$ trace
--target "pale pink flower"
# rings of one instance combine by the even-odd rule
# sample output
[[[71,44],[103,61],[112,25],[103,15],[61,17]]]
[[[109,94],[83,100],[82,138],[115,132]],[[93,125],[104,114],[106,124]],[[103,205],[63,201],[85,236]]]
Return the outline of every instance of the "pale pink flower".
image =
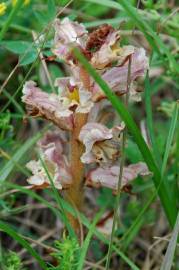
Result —
[[[121,67],[121,65],[114,67],[108,68],[110,69],[105,70],[101,77],[105,81],[106,81],[110,88],[118,95],[122,95],[126,93],[127,87],[127,79],[128,75],[129,63],[127,60]],[[148,58],[146,57],[144,49],[141,48],[139,49],[136,48],[134,52],[131,56],[131,70],[130,79],[131,83],[137,78],[142,76],[146,73],[145,72],[148,67]],[[105,97],[104,93],[96,83],[95,82],[92,88],[93,96],[93,100],[97,101]],[[133,87],[131,84],[131,88]],[[135,97],[134,93],[133,94]]]
[[[97,228],[99,232],[100,232],[106,236],[109,237],[112,231],[113,223],[113,217],[114,219],[113,211],[109,211],[105,212],[101,219],[97,224]]]
[[[117,135],[116,130],[118,131],[118,136],[124,127],[122,126],[117,127],[112,129],[109,129],[103,125],[99,123],[87,123],[87,124],[83,126],[81,130],[79,135],[79,139],[85,146],[85,151],[83,155],[81,156],[81,160],[82,162],[87,164],[95,162],[107,162],[116,160],[119,154],[120,139]]]
[[[49,148],[49,144],[53,143],[55,145],[56,149],[56,151],[60,154],[64,153],[64,144],[67,143],[66,133],[67,132],[63,131],[58,132],[57,130],[52,130],[54,131],[48,131],[38,143],[38,145],[40,148],[41,150],[42,148],[44,152],[45,150],[45,149]]]
[[[26,82],[23,88],[23,94],[22,101],[26,103],[27,109],[28,114],[34,117],[41,117],[51,121],[60,128],[66,130],[71,130],[73,127],[73,120],[72,116],[73,112],[69,109],[69,104],[64,99],[60,99],[56,94],[49,94],[43,91],[39,88],[37,87],[35,82],[31,81],[27,81],[29,82]]]
[[[70,79],[64,79],[60,80],[57,80],[56,84],[64,85],[64,89],[62,86],[62,93],[58,95],[56,94],[50,94],[43,92],[40,88],[36,87],[36,83],[32,81],[26,82],[23,89],[23,94],[22,101],[26,103],[27,109],[28,114],[34,117],[41,117],[51,121],[60,128],[64,130],[72,130],[74,123],[74,112],[82,113],[86,113],[90,112],[91,108],[93,107],[93,103],[91,100],[91,93],[84,90],[80,85],[79,89],[77,85],[70,85]]]
[[[92,93],[84,89],[81,82],[76,82],[74,78],[72,77],[67,77],[65,78],[57,78],[54,85],[59,87],[59,91],[61,96],[67,98],[71,103],[71,107],[73,107],[74,111],[78,113],[82,113],[86,114],[90,112],[94,104],[92,100]]]
[[[60,136],[49,133],[45,136],[45,137],[39,144],[41,151],[42,158],[44,162],[46,168],[52,180],[54,185],[57,189],[61,189],[67,187],[71,184],[72,180],[72,178],[68,161],[67,161],[66,157],[63,153],[63,141]],[[27,163],[26,167],[31,171],[33,175],[26,180],[32,185],[35,186],[49,186],[50,184],[50,180],[48,175],[41,161],[40,160],[34,161],[36,160],[33,160],[28,163]]]
[[[76,22],[70,21],[69,18],[65,18],[61,21],[57,19],[55,22],[55,32],[54,47],[52,50],[55,55],[61,59],[63,59],[66,61],[70,62],[68,58],[70,58],[71,49],[75,46],[78,46],[84,49],[87,37],[87,31],[83,25]]]
[[[103,186],[114,190],[118,190],[117,189],[119,178],[120,169],[119,165],[112,165],[114,166],[99,167],[90,171],[88,174],[87,179],[87,184],[98,187]],[[123,168],[122,180],[121,187],[122,188],[126,185],[130,184],[131,181],[135,179],[138,175],[143,176],[147,176],[151,174],[148,169],[145,163],[142,162],[138,162],[140,163],[130,165]]]
[[[102,69],[104,68],[110,63],[117,60],[117,50],[115,49],[115,45],[117,48],[117,44],[116,44],[120,38],[119,31],[111,31],[113,32],[109,32],[104,43],[100,48],[100,49],[95,52],[92,54],[91,63],[96,69]]]
[[[98,70],[102,70],[113,65],[113,64],[118,65],[118,66],[123,64],[128,56],[134,53],[135,48],[133,47],[135,46],[126,46],[120,47],[119,43],[120,35],[120,31],[113,31],[108,34],[104,43],[99,50],[98,50],[92,54],[92,57],[90,61],[94,68]]]

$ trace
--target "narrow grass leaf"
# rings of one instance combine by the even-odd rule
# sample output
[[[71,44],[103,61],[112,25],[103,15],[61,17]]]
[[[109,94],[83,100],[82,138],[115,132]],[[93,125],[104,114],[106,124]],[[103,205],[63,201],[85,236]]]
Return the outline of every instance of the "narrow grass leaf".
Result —
[[[134,221],[132,224],[122,237],[119,242],[119,244],[122,243],[124,243],[124,246],[128,238],[131,238],[132,236],[140,225],[141,223],[142,225],[144,215],[145,213],[149,208],[152,203],[155,199],[157,195],[157,190],[156,190],[145,204]]]
[[[63,218],[61,212],[49,202],[46,200],[41,196],[40,196],[32,190],[30,190],[16,184],[10,183],[8,183],[5,185],[11,188],[17,189],[18,191],[28,195],[29,196],[43,204],[52,211],[53,214],[57,217],[63,220]],[[4,195],[2,193],[0,197]]]
[[[15,184],[9,183],[7,183],[8,186],[13,188],[17,189],[23,193],[27,194],[28,195],[44,204],[50,209],[51,209],[53,213],[58,215],[58,209],[57,209],[50,204],[50,203],[34,192],[35,191],[25,189],[25,188]],[[140,270],[121,250],[116,246],[113,243],[112,248],[116,253],[119,256],[129,265],[132,270]],[[71,214],[76,217],[77,215],[72,206],[66,201],[61,198],[62,203],[65,210]],[[101,233],[95,228],[93,232],[95,236],[99,238],[104,244],[109,245],[109,239],[108,239]],[[86,228],[90,229],[91,222],[81,213],[79,213],[81,221]],[[63,216],[62,219],[63,221]]]
[[[30,148],[39,140],[43,133],[41,132],[38,133],[30,139],[29,139],[25,142],[22,145],[16,152],[12,157],[5,165],[0,172],[0,184],[6,180],[6,179],[12,171],[15,165],[16,164],[18,163]]]
[[[95,3],[101,5],[107,6],[107,7],[119,10],[123,10],[123,9],[116,1],[106,0],[100,1],[102,0],[84,0],[87,2],[91,3]]]
[[[54,17],[55,19],[56,13],[56,8],[55,1],[53,0],[48,0],[48,15],[51,20],[53,20]]]
[[[161,173],[163,177],[165,172],[165,171],[171,147],[172,142],[173,140],[175,129],[177,125],[178,114],[179,108],[179,102],[176,102],[173,112],[171,122],[169,131],[167,140],[165,150],[163,160]]]
[[[83,23],[86,28],[91,28],[99,26],[105,24],[109,24],[113,26],[118,26],[120,22],[124,21],[123,20],[123,17],[116,17],[118,18],[106,19],[98,20],[89,22],[85,22]]]
[[[4,88],[3,93],[8,99],[9,100],[10,100],[19,113],[22,113],[20,114],[24,115],[24,110],[23,109],[15,99],[16,98],[12,98],[14,97],[10,94],[9,94]]]
[[[140,224],[146,211],[147,211],[150,206],[155,199],[157,195],[157,191],[160,187],[161,183],[160,183],[157,189],[149,199],[141,210],[137,217],[130,227],[120,240],[120,242],[121,242],[125,244],[128,238],[130,238],[133,234],[137,228]],[[167,141],[167,145],[164,156],[165,156],[162,167],[163,169],[163,176],[164,178],[164,173],[167,161],[169,155],[169,151],[171,147],[172,139],[173,141],[174,132],[176,127],[178,112],[178,104],[176,103],[173,113],[170,127]],[[174,197],[177,197],[178,193],[177,191],[175,195],[174,193]],[[161,180],[162,182],[162,179]]]
[[[8,29],[10,26],[13,20],[19,11],[21,7],[23,4],[24,0],[17,0],[16,4],[15,5],[12,9],[9,15],[2,28],[0,32],[0,42],[3,39],[5,34],[8,30]]]
[[[151,96],[151,86],[150,84],[148,72],[147,72],[145,80],[145,91],[144,91],[146,114],[146,119],[148,130],[149,135],[153,150],[154,155],[156,160],[160,165],[161,161],[159,154],[159,151],[156,143],[154,130],[153,119],[152,113]]]
[[[165,53],[169,60],[169,61],[171,68],[177,72],[179,72],[179,67],[174,57],[170,52],[157,33],[153,31],[152,27],[144,20],[137,10],[138,9],[134,9],[130,2],[125,0],[120,0],[120,4],[131,18],[132,18],[137,27],[143,32],[147,39],[154,49],[158,52],[160,52],[161,56],[162,56],[163,53]]]
[[[8,224],[1,221],[0,222],[0,230],[1,230],[6,233],[10,236],[25,248],[32,256],[33,257],[37,260],[42,269],[47,270],[47,268],[46,264],[41,258],[35,250],[31,247],[27,241],[23,239],[23,237],[10,227]]]
[[[66,216],[66,213],[65,213],[61,197],[60,196],[59,192],[54,185],[53,179],[52,178],[48,171],[48,170],[44,161],[40,155],[39,156],[40,160],[45,171],[49,180],[55,197],[56,201],[59,206],[61,211],[62,211],[63,219],[64,222],[68,230],[70,236],[76,238],[76,235],[73,229]]]
[[[100,209],[102,210],[97,214],[96,215],[94,219],[89,228],[88,234],[87,234],[85,239],[81,248],[81,253],[78,264],[77,270],[82,270],[84,269],[84,265],[86,256],[88,250],[89,244],[90,246],[90,241],[94,233],[95,228],[97,223],[100,219],[104,211],[104,209]]]
[[[179,211],[178,214],[174,229],[166,252],[164,259],[162,263],[161,270],[168,270],[172,269],[172,265],[174,256],[177,243],[177,240],[179,232]]]
[[[127,137],[127,130],[125,127],[125,130],[124,130],[121,142],[121,151],[120,149],[121,156],[119,164],[119,171],[120,171],[118,179],[117,190],[117,195],[115,199],[114,206],[114,213],[113,220],[112,229],[110,237],[110,244],[109,244],[107,257],[106,264],[106,270],[109,270],[112,252],[112,245],[115,233],[115,229],[117,224],[117,218],[118,220],[120,219],[119,212],[120,210],[121,186],[123,174],[123,170],[125,162],[125,148]],[[127,83],[127,87],[126,89],[127,93],[125,97],[125,104],[127,107],[129,102],[129,98],[131,83],[131,58],[129,58],[128,65]]]
[[[139,268],[120,250],[117,246],[113,244],[112,247],[113,251],[115,251],[117,255],[121,257],[130,267],[131,270],[139,270]],[[94,235],[100,239],[104,244],[109,245],[109,239],[104,236],[105,235],[101,233],[95,228],[93,231]],[[75,214],[74,210],[70,204],[66,201],[62,199],[64,209],[74,216],[76,216],[76,212]],[[79,214],[81,221],[86,228],[90,229],[91,222],[81,213],[79,213]]]
[[[149,170],[153,172],[153,179],[156,189],[159,185],[161,180],[161,175],[152,155],[139,130],[131,115],[120,99],[113,93],[108,85],[100,76],[88,62],[85,57],[81,54],[77,48],[75,48],[74,53],[77,58],[82,64],[96,82],[104,92],[115,109],[125,123],[128,129],[132,134],[147,165]],[[169,222],[171,226],[174,226],[177,214],[177,210],[174,201],[169,197],[168,192],[166,188],[165,183],[162,182],[159,189],[158,193],[162,204]]]
[[[126,237],[124,242],[123,243],[123,250],[125,251],[130,245],[134,239],[138,234],[141,228],[144,223],[144,216],[142,215],[141,217],[135,225],[128,235],[128,237]]]
[[[11,23],[9,26],[9,28],[17,31],[20,32],[28,34],[32,35],[31,34],[32,29],[31,31],[31,29],[24,26],[19,25],[17,24]],[[2,21],[0,21],[0,27],[2,28],[4,26],[4,22]]]

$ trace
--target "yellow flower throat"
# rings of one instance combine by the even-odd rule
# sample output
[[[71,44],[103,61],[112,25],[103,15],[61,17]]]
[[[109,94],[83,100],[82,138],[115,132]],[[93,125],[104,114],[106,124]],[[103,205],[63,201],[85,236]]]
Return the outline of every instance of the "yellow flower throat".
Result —
[[[70,90],[68,93],[68,97],[71,101],[74,100],[79,103],[79,93],[78,88],[75,87],[72,92]]]

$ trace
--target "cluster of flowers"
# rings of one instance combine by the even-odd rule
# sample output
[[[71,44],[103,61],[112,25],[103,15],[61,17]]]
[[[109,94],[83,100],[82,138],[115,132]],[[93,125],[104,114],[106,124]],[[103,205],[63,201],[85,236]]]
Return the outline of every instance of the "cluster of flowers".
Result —
[[[83,53],[90,63],[118,96],[122,96],[126,94],[129,64],[129,58],[131,59],[130,72],[130,86],[129,101],[140,101],[140,93],[137,88],[136,78],[143,76],[148,66],[148,61],[143,48],[138,48],[131,46],[120,46],[120,31],[116,30],[111,26],[107,25],[102,26],[90,33],[89,34],[83,25],[65,18],[61,21],[57,19],[54,24],[55,32],[54,44],[52,51],[57,57],[63,60],[68,67],[70,72],[70,77],[56,78],[55,85],[58,89],[58,94],[45,92],[36,86],[36,82],[30,81],[26,82],[23,89],[23,95],[22,100],[26,103],[28,114],[34,117],[41,117],[52,122],[59,128],[57,132],[48,132],[44,138],[39,142],[39,146],[43,154],[44,161],[57,189],[68,188],[73,182],[73,172],[71,166],[71,159],[74,154],[68,141],[70,137],[69,134],[73,134],[82,116],[82,124],[76,138],[78,144],[83,147],[83,151],[80,157],[80,162],[85,165],[84,175],[85,183],[94,186],[104,186],[116,190],[120,171],[119,164],[119,160],[121,153],[121,136],[125,127],[124,123],[108,128],[109,124],[114,123],[115,115],[104,93],[73,55],[73,48],[76,47]],[[27,180],[30,184],[41,187],[50,185],[48,177],[40,161],[32,160],[27,165],[33,175]],[[142,162],[124,167],[122,179],[122,187],[123,187],[138,176],[148,174],[147,166]]]

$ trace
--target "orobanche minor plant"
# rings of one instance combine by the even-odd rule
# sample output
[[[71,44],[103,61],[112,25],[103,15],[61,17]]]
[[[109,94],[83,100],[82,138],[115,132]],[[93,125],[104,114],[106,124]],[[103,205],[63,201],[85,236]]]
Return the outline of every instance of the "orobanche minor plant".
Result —
[[[120,31],[115,29],[109,25],[103,25],[89,34],[83,25],[65,18],[61,21],[57,19],[54,24],[55,30],[54,44],[52,50],[56,57],[64,61],[67,66],[70,76],[56,79],[55,86],[58,87],[58,94],[53,93],[49,94],[38,88],[35,82],[31,81],[26,82],[23,88],[23,95],[22,99],[26,104],[28,114],[34,117],[41,117],[50,121],[59,128],[54,131],[48,132],[45,136],[38,144],[41,151],[45,166],[49,172],[48,176],[41,160],[37,161],[33,160],[28,163],[27,168],[34,174],[27,180],[30,184],[36,187],[43,188],[50,186],[49,175],[52,179],[55,187],[59,190],[64,190],[65,197],[77,210],[82,211],[84,194],[84,186],[88,185],[96,187],[102,186],[110,188],[117,192],[120,171],[119,160],[121,157],[121,142],[125,126],[123,122],[117,122],[114,111],[104,93],[90,76],[85,69],[75,57],[73,51],[74,47],[78,48],[83,55],[87,58],[90,63],[107,83],[115,94],[121,98],[127,95],[129,102],[136,101],[140,101],[140,92],[137,85],[136,79],[144,75],[148,65],[148,61],[144,49],[131,46],[120,46]],[[132,180],[138,176],[148,174],[148,169],[144,162],[141,162],[123,167],[121,190]],[[78,235],[79,229],[79,225],[77,220],[69,215],[69,220]]]

